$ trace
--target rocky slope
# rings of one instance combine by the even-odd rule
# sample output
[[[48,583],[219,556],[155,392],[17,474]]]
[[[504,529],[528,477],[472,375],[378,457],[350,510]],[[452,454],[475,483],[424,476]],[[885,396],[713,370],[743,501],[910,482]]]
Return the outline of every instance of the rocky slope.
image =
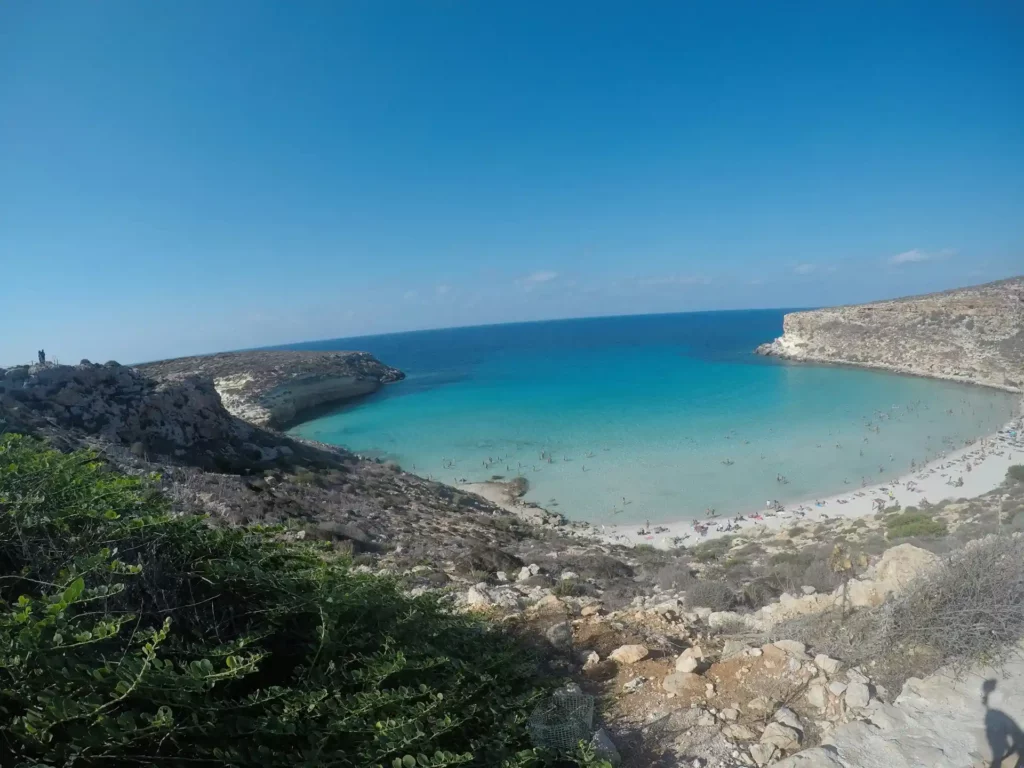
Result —
[[[1024,276],[946,292],[866,304],[792,313],[785,315],[783,336],[758,348],[757,353],[797,361],[837,363],[879,368],[904,373],[962,381],[1018,392],[1024,387]]]
[[[810,648],[775,629],[793,619],[832,615],[838,601],[856,610],[870,609],[935,559],[916,547],[894,547],[885,540],[886,514],[874,520],[834,520],[748,538],[742,535],[674,551],[606,545],[530,510],[503,509],[481,498],[329,446],[302,441],[248,422],[227,411],[209,375],[159,369],[159,377],[115,363],[83,365],[0,368],[0,429],[42,436],[65,450],[91,446],[114,465],[133,474],[155,474],[179,510],[205,512],[216,523],[278,522],[292,538],[318,538],[354,555],[357,568],[393,574],[413,593],[434,592],[459,609],[485,611],[541,643],[558,673],[573,675],[584,691],[600,699],[598,709],[620,750],[624,767],[767,765],[830,737],[835,745],[847,743],[846,727],[880,710],[885,684],[894,692],[900,688],[804,637]],[[950,535],[972,538],[1024,518],[1024,482],[970,501],[936,506],[934,515],[948,518]],[[825,564],[835,545],[863,554],[875,564],[841,590]],[[932,730],[931,739],[941,748],[943,732]]]
[[[147,376],[158,379],[195,375],[211,378],[227,411],[255,425],[282,428],[294,423],[310,411],[377,391],[383,384],[404,379],[404,373],[384,364],[366,352],[337,352],[269,350],[224,353],[154,362],[136,366]]]

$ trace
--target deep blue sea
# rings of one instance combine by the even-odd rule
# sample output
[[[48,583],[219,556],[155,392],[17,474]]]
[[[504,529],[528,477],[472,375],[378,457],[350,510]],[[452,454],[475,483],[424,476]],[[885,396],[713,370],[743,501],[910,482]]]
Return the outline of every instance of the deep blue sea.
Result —
[[[912,460],[920,462],[968,439],[994,432],[1015,414],[1019,399],[1009,394],[959,384],[850,368],[787,363],[754,355],[754,347],[781,334],[784,309],[582,319],[425,331],[304,343],[291,349],[363,349],[406,372],[407,379],[292,430],[295,434],[400,462],[404,469],[447,482],[523,475],[531,482],[527,498],[573,518],[600,522],[670,521],[700,516],[707,507],[726,514],[762,508],[766,499],[789,501],[823,496],[908,471]]]

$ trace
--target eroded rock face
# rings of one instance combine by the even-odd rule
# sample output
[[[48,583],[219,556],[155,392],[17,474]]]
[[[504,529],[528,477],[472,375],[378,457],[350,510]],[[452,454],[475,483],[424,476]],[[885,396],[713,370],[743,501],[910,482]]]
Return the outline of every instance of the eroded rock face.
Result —
[[[159,379],[191,374],[211,378],[229,412],[255,425],[282,428],[293,423],[311,410],[374,392],[384,384],[405,378],[403,372],[384,364],[366,352],[337,352],[271,350],[224,353],[207,356],[189,357],[144,364],[136,367],[148,376]]]
[[[792,313],[785,315],[783,336],[756,349],[758,353],[792,360],[852,364],[920,375],[970,382],[1020,392],[1024,386],[1024,276],[1012,279],[934,294],[859,305]]]
[[[133,453],[141,456],[151,453],[173,456],[196,456],[211,447],[209,464],[214,459],[212,446],[223,463],[243,457],[247,462],[273,461],[279,454],[253,427],[235,418],[225,410],[211,380],[196,375],[173,375],[159,381],[148,378],[134,369],[114,363],[100,364],[83,363],[77,366],[37,366],[0,369],[0,409],[11,421],[10,428],[42,426],[77,430],[117,445],[130,446]]]

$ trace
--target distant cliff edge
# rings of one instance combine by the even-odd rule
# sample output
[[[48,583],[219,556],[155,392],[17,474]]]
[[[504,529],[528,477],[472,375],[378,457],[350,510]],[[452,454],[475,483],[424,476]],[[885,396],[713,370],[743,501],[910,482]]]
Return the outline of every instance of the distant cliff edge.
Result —
[[[384,364],[366,352],[336,352],[281,350],[236,352],[161,361],[134,366],[146,375],[157,380],[196,375],[211,378],[225,408],[234,415],[252,424],[280,429],[295,423],[311,410],[375,392],[384,384],[404,379],[405,373]]]
[[[1024,391],[1024,276],[938,293],[865,304],[791,313],[785,316],[782,336],[757,348],[756,353],[791,360],[855,365],[965,382],[1016,392]]]

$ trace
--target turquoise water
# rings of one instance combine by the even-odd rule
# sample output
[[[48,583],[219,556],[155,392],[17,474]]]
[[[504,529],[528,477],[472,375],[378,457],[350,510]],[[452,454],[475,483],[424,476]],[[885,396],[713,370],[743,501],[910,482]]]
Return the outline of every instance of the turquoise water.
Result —
[[[790,501],[827,495],[908,471],[911,465],[997,429],[1015,414],[1019,399],[1012,395],[958,384],[849,368],[784,363],[752,355],[753,347],[780,334],[783,310],[588,319],[421,332],[294,345],[306,349],[364,349],[407,372],[408,380],[292,430],[296,434],[398,462],[407,469],[448,483],[524,475],[531,484],[527,499],[557,509],[569,517],[602,523],[661,522],[700,516],[710,506],[725,515],[763,507],[766,498]]]

